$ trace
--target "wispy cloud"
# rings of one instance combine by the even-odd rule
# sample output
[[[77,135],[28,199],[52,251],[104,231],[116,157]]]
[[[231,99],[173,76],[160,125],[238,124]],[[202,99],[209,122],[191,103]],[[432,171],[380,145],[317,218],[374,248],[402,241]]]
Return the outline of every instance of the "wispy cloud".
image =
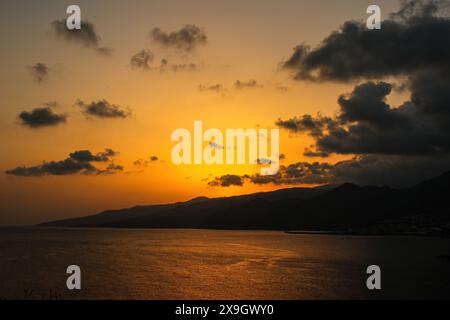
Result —
[[[207,36],[203,29],[200,28],[193,24],[189,24],[177,31],[169,32],[162,31],[160,28],[155,28],[151,31],[150,36],[154,42],[160,45],[165,48],[173,48],[180,51],[185,52],[189,52],[201,45],[205,45],[207,42]]]
[[[238,80],[234,83],[234,87],[237,89],[240,89],[255,88],[261,87],[257,82],[256,80],[252,80],[244,81]]]
[[[130,62],[131,67],[134,68],[146,70],[150,70],[151,68],[151,64],[153,60],[154,56],[152,52],[148,50],[143,49],[131,57]]]
[[[51,23],[51,28],[54,34],[59,38],[68,42],[77,44],[87,48],[91,48],[100,54],[107,56],[111,55],[113,51],[113,48],[100,46],[101,41],[101,37],[99,36],[93,23],[86,21],[81,21],[81,28],[72,30],[67,29],[65,19],[59,19],[61,20],[56,20]]]
[[[50,72],[50,69],[45,63],[39,62],[29,67],[29,70],[31,75],[36,82],[40,83],[47,79],[48,76]]]

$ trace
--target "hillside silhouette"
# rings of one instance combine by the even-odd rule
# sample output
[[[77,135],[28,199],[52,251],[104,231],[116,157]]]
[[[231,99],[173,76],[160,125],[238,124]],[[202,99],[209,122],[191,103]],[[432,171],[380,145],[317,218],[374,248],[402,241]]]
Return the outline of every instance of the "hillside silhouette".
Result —
[[[450,190],[450,171],[439,176],[408,188],[394,189],[389,187],[363,186],[347,183],[337,186],[327,186],[312,188],[291,188],[268,192],[231,197],[215,198],[198,197],[188,201],[170,204],[139,206],[117,210],[110,210],[94,215],[43,223],[39,226],[54,227],[107,227],[130,228],[200,228],[223,229],[246,229],[322,231],[362,234],[414,234],[448,236],[450,228],[450,210],[449,206]]]

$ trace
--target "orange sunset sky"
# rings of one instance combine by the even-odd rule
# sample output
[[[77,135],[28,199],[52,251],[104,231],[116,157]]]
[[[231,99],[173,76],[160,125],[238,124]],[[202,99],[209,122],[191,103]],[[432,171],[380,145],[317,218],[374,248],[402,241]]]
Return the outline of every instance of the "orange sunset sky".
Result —
[[[293,80],[289,71],[281,70],[280,63],[291,55],[294,47],[302,43],[314,46],[348,19],[366,20],[366,6],[376,3],[381,6],[383,14],[395,10],[399,3],[392,1],[301,1],[229,0],[223,1],[145,0],[45,1],[2,0],[0,4],[0,65],[0,114],[1,137],[0,142],[0,225],[32,224],[54,219],[92,214],[104,210],[138,205],[182,201],[199,196],[217,197],[271,190],[289,186],[245,184],[241,186],[219,187],[208,186],[206,179],[226,174],[251,174],[259,171],[258,165],[173,165],[169,155],[174,144],[170,139],[171,132],[179,127],[193,130],[193,120],[202,120],[205,128],[276,128],[275,121],[307,113],[333,116],[338,109],[337,99],[342,93],[351,92],[353,85],[342,83],[313,83]],[[6,171],[21,166],[36,166],[45,161],[61,161],[77,150],[90,150],[93,154],[103,152],[106,147],[118,152],[113,161],[124,168],[118,173],[92,175],[78,174],[31,177],[7,175]],[[113,48],[111,55],[100,54],[94,47],[64,40],[52,33],[51,22],[66,17],[66,6],[77,3],[81,8],[82,20],[92,22],[99,37],[99,47]],[[155,27],[167,33],[178,31],[186,25],[196,25],[207,37],[206,41],[189,50],[180,50],[154,42],[149,35]],[[19,113],[50,105],[54,113],[66,115],[66,122],[55,125],[35,128],[23,125],[18,117]],[[123,118],[100,118],[85,116],[76,104],[78,100],[88,103],[102,99],[131,111],[131,115]],[[303,149],[313,143],[307,135],[295,135],[280,129],[280,153],[286,155],[286,163],[304,160]],[[129,59],[142,50],[148,50],[154,56],[149,69],[133,67]],[[160,70],[159,66],[162,59],[179,66],[195,64],[195,71],[184,67]],[[42,79],[37,79],[31,68],[41,62],[48,67]],[[394,92],[389,97],[389,103],[398,104],[405,100],[406,94]],[[334,155],[326,160],[331,163],[352,157],[352,155]],[[245,83],[255,80],[257,85],[238,88],[235,81]],[[200,90],[217,84],[221,85],[219,90]],[[159,160],[149,161],[150,156],[156,156]],[[139,165],[134,162],[140,159],[146,160]],[[306,161],[321,161],[309,157]]]

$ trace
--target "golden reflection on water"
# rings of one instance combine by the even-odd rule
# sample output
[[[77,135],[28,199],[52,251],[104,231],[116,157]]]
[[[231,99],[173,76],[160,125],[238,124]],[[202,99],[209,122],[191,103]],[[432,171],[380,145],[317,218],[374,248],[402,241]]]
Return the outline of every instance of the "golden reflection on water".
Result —
[[[365,267],[376,262],[386,271],[383,279],[384,297],[406,297],[417,292],[417,283],[423,280],[424,286],[418,294],[440,294],[450,291],[449,285],[444,285],[440,279],[450,279],[449,263],[436,257],[450,250],[449,240],[440,240],[393,237],[360,237],[316,235],[291,235],[280,232],[254,231],[166,230],[133,230],[97,229],[93,230],[43,229],[21,229],[12,231],[0,231],[0,264],[1,278],[0,297],[9,298],[52,298],[54,294],[58,298],[116,299],[282,299],[361,298],[381,297],[379,293],[368,292],[365,286]],[[82,291],[68,291],[65,287],[66,276],[65,269],[70,264],[80,265],[82,272]],[[408,286],[408,279],[415,280]],[[442,272],[439,277],[434,276],[438,272]],[[430,268],[429,273],[423,271]]]

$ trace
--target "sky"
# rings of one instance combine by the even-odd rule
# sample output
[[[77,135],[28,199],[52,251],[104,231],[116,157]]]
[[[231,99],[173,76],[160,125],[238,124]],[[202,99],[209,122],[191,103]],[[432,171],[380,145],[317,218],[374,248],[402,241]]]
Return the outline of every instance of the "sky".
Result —
[[[415,85],[416,65],[432,68],[423,60],[446,64],[441,58],[419,50],[417,60],[389,64],[390,58],[405,47],[390,42],[396,29],[389,24],[386,30],[376,31],[382,40],[373,45],[373,54],[379,54],[382,62],[373,69],[356,50],[341,51],[345,38],[328,38],[334,31],[347,36],[353,31],[343,29],[344,22],[351,21],[364,26],[368,4],[379,4],[383,20],[402,6],[396,1],[264,1],[260,0],[194,1],[100,1],[39,1],[5,0],[0,3],[0,65],[0,125],[2,136],[0,143],[0,225],[30,224],[138,205],[182,201],[199,196],[220,197],[297,186],[312,186],[351,180],[357,183],[392,184],[404,185],[422,178],[436,173],[443,168],[448,143],[435,140],[434,150],[403,150],[396,131],[370,146],[362,146],[350,136],[345,144],[337,138],[335,128],[349,130],[349,125],[370,123],[374,133],[391,131],[353,111],[360,101],[375,110],[403,108],[411,118],[407,102]],[[258,165],[174,165],[169,157],[174,144],[170,139],[171,132],[179,127],[193,130],[193,120],[202,120],[205,128],[280,128],[281,174],[261,183]],[[84,35],[72,37],[61,27],[69,4],[80,5]],[[381,171],[349,173],[348,167],[368,165],[382,163]],[[405,121],[396,109],[388,115],[380,112],[385,122]],[[405,18],[398,25],[408,28],[414,24]],[[320,47],[337,51],[327,59],[326,50],[319,52]],[[373,79],[391,83],[362,84]],[[432,138],[418,131],[417,140]],[[355,137],[370,141],[371,136],[360,135]],[[436,43],[444,43],[447,39],[436,39]],[[441,52],[444,56],[447,48],[443,45]],[[414,165],[418,160],[424,170]],[[384,49],[393,51],[387,55]]]

